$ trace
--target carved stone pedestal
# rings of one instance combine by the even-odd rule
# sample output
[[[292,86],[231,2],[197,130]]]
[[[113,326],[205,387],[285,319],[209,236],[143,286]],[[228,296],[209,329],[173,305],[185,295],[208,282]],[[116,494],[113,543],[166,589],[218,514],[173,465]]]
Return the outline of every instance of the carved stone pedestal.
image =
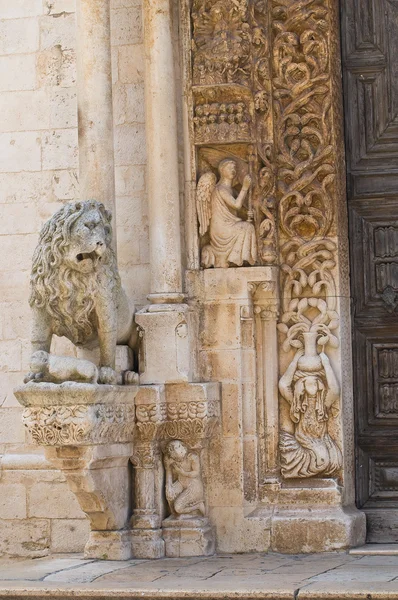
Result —
[[[165,543],[165,553],[166,557],[175,558],[197,556],[209,556],[213,554],[215,550],[215,530],[210,525],[208,518],[193,518],[185,520],[177,519],[170,517],[163,521],[163,535]]]
[[[313,553],[342,550],[364,544],[365,515],[354,507],[343,507],[341,489],[334,480],[327,479],[313,480],[311,487],[307,483],[297,482],[293,485],[279,484],[279,489],[272,489],[264,485],[261,490],[263,507],[261,506],[248,516],[248,520],[254,519],[260,523],[266,523],[270,530],[270,550],[286,554]]]
[[[271,549],[276,552],[293,554],[304,553],[330,552],[363,545],[365,541],[363,533],[365,528],[365,515],[354,508],[340,507],[325,507],[321,509],[314,510],[310,508],[302,509],[278,509],[272,518],[271,541]]]
[[[45,447],[46,457],[55,468],[62,471],[71,490],[76,496],[80,506],[90,520],[91,533],[85,548],[85,557],[113,560],[126,560],[132,556],[128,518],[131,511],[131,489],[128,464],[133,451],[134,413],[134,400],[138,388],[131,386],[126,387],[84,384],[68,382],[62,384],[36,383],[32,382],[14,391],[18,401],[24,406],[23,421],[33,442]]]
[[[173,382],[187,382],[195,380],[196,362],[195,352],[197,331],[194,312],[185,304],[152,304],[139,311],[136,315],[136,321],[141,328],[143,339],[140,351],[140,384],[153,384]]]
[[[139,528],[141,529],[136,528],[131,530],[131,545],[134,558],[143,559],[155,559],[165,557],[165,550],[164,541],[162,535],[162,530],[158,528],[151,529]],[[133,527],[137,527],[137,525],[133,525]]]

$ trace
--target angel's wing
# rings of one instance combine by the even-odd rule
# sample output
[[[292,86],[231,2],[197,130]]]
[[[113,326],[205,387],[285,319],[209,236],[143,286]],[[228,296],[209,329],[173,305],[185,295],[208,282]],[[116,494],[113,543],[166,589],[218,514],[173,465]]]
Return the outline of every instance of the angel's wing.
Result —
[[[216,177],[214,173],[210,171],[208,171],[201,176],[198,183],[196,193],[196,206],[200,227],[199,232],[201,236],[205,235],[208,229],[211,217],[211,198],[213,190],[216,184]]]

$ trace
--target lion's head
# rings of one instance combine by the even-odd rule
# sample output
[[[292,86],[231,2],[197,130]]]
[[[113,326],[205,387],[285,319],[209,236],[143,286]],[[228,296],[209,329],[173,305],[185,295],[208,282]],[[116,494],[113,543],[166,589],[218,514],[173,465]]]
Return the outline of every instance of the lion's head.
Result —
[[[47,221],[41,230],[38,244],[34,252],[31,279],[31,288],[30,305],[46,311],[52,318],[53,330],[56,335],[68,337],[76,345],[84,344],[95,332],[95,324],[93,320],[93,310],[96,296],[100,291],[96,275],[99,269],[108,271],[107,275],[115,284],[120,285],[114,253],[111,246],[112,237],[111,220],[111,213],[105,209],[103,204],[92,200],[66,204]]]

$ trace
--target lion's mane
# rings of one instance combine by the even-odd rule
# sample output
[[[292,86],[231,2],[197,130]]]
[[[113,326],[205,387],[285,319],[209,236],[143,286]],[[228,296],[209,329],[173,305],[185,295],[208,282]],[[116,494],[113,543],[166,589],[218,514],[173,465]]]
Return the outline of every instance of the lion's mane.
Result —
[[[88,210],[97,209],[102,217],[106,233],[106,251],[101,261],[101,272],[107,271],[106,280],[112,285],[118,287],[120,283],[115,256],[111,246],[112,235],[111,224],[111,215],[102,204],[95,201],[86,201],[74,203],[68,203],[55,213],[51,219],[45,223],[40,233],[39,241],[34,253],[30,283],[31,287],[30,306],[46,311],[51,318],[53,332],[59,336],[65,336],[77,345],[82,345],[95,336],[98,325],[94,319],[95,298],[101,292],[96,271],[88,275],[69,267],[64,260],[65,254],[71,241],[71,228]]]

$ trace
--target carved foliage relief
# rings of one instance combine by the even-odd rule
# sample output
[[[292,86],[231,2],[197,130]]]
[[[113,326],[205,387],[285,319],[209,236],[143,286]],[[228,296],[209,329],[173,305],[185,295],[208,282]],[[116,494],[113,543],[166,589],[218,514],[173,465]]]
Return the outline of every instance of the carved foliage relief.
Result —
[[[280,241],[282,316],[278,327],[282,335],[281,360],[289,352],[290,361],[279,382],[282,416],[280,442],[281,471],[285,478],[325,477],[338,475],[342,465],[342,453],[332,423],[339,410],[340,387],[329,357],[329,351],[339,345],[337,334],[340,319],[337,311],[335,274],[336,260],[336,245],[331,237],[336,193],[336,144],[332,118],[332,71],[330,39],[332,25],[329,0],[272,0],[272,59],[275,141],[276,185]]]
[[[273,0],[273,42],[272,47],[275,124],[277,143],[276,159],[278,168],[278,178],[277,182],[280,226],[284,235],[288,237],[297,235],[306,239],[327,234],[332,223],[335,179],[335,147],[333,141],[333,127],[331,117],[331,81],[329,39],[330,33],[330,14],[327,0]]]
[[[201,263],[204,267],[223,267],[274,263],[277,257],[276,248],[274,185],[274,173],[272,164],[273,138],[271,99],[270,57],[267,33],[269,24],[269,9],[267,0],[193,0],[191,5],[192,55],[191,60],[192,94],[192,129],[195,153],[194,175],[198,184],[196,202],[200,229]],[[227,158],[235,163],[235,176],[225,181],[219,166]],[[209,174],[213,175],[212,183]]]
[[[283,477],[289,478],[339,475],[342,460],[336,416],[339,410],[340,398],[339,384],[330,360],[332,351],[339,346],[336,277],[337,246],[334,236],[334,215],[339,186],[337,167],[340,152],[336,121],[340,118],[338,82],[335,71],[338,59],[331,35],[336,35],[335,5],[329,0],[191,0],[192,48],[192,127],[195,150],[196,202],[201,248],[201,263],[205,268],[268,264],[280,261],[282,310],[280,323],[282,376],[280,380],[281,424],[280,454]],[[234,163],[235,176],[222,173],[226,159]]]

